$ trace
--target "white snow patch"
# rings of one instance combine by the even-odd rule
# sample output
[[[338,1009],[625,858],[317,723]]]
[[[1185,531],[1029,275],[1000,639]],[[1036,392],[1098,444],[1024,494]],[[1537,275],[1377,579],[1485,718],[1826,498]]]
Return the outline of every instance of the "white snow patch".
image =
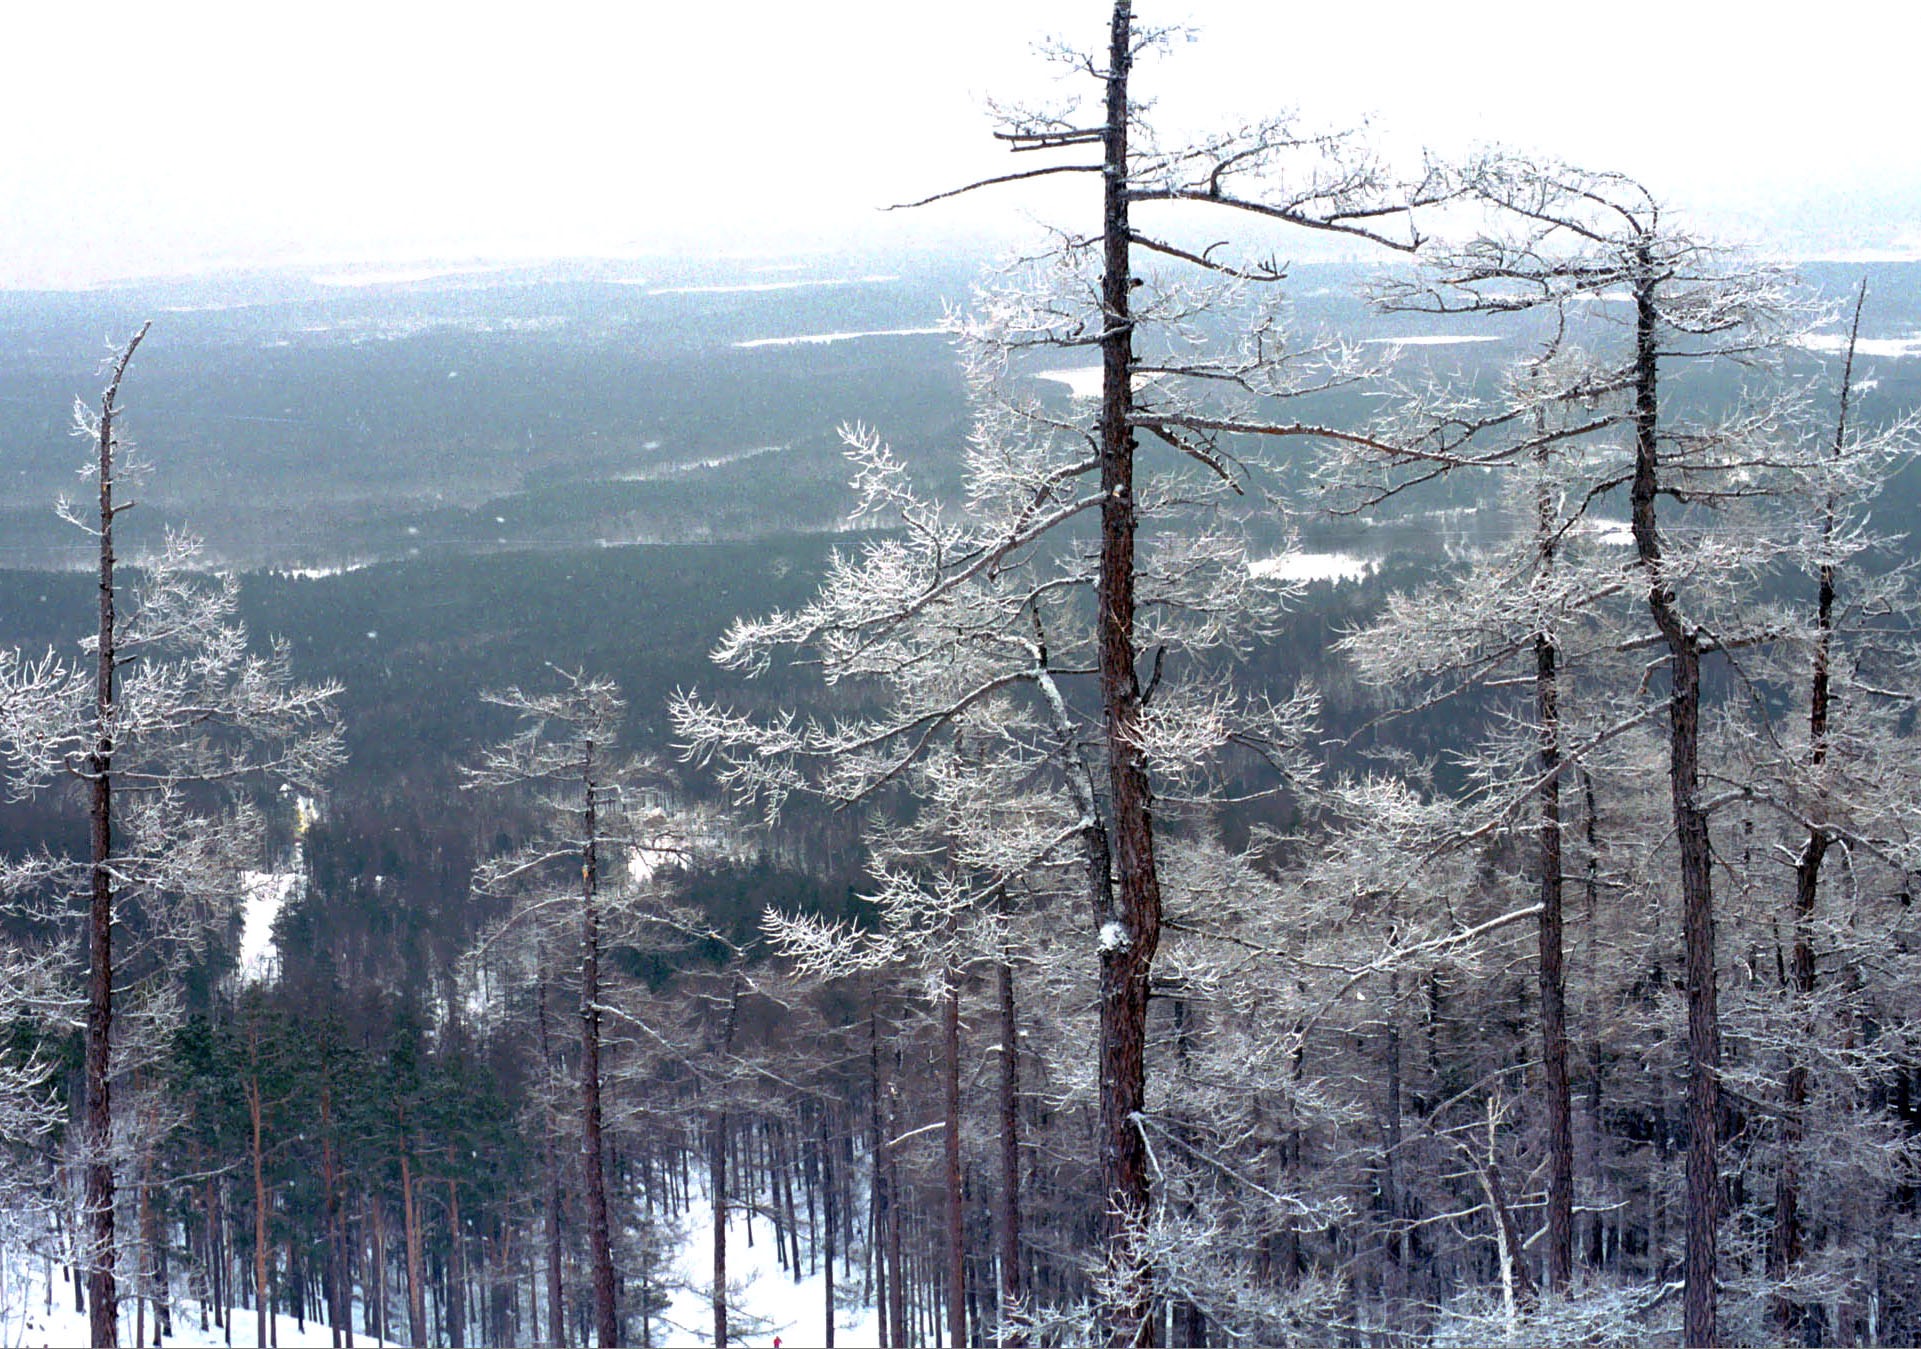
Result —
[[[1305,582],[1326,581],[1330,582],[1361,581],[1377,573],[1381,564],[1380,559],[1343,552],[1289,552],[1266,558],[1250,559],[1247,564],[1248,573],[1255,578]]]
[[[1855,343],[1856,354],[1863,356],[1897,359],[1921,356],[1921,333],[1914,333],[1902,338],[1860,338]],[[1848,338],[1841,334],[1813,334],[1800,339],[1798,344],[1807,350],[1827,355],[1840,355],[1846,353]]]
[[[846,331],[746,340],[733,343],[734,348],[747,349],[801,345],[824,345],[867,338],[914,335],[933,335],[945,333],[949,330],[941,326],[926,326],[876,330]]]
[[[374,565],[371,560],[356,560],[339,564],[307,567],[279,567],[270,569],[269,574],[275,577],[302,580],[318,580],[358,571]]]
[[[0,1251],[0,1345],[53,1349],[58,1346],[86,1345],[91,1341],[89,1316],[74,1310],[73,1286],[56,1273],[51,1276],[52,1307],[48,1308],[49,1270],[41,1257],[10,1244]],[[257,1312],[234,1309],[231,1341],[224,1330],[209,1317],[207,1330],[200,1330],[201,1305],[198,1300],[180,1296],[177,1284],[172,1309],[172,1331],[165,1343],[178,1349],[223,1349],[227,1344],[252,1345],[256,1337]],[[322,1321],[308,1321],[302,1329],[291,1315],[276,1315],[270,1334],[283,1349],[325,1349],[334,1343],[331,1329]],[[123,1283],[118,1317],[123,1344],[132,1342],[136,1309],[134,1298]],[[356,1302],[355,1344],[378,1349],[384,1344],[364,1331],[364,1309]],[[154,1335],[151,1307],[146,1318],[146,1335]]]
[[[237,977],[244,983],[273,981],[279,975],[279,954],[271,930],[284,904],[295,895],[304,878],[304,836],[319,815],[315,801],[304,795],[293,796],[295,842],[288,871],[241,871],[243,925],[237,960]]]
[[[689,295],[769,292],[809,288],[840,287],[894,283],[901,279],[898,275],[879,274],[856,277],[800,279],[792,280],[671,286],[652,289],[646,293],[650,296]],[[645,284],[641,282],[623,282],[620,284]]]
[[[243,926],[238,957],[238,975],[243,982],[271,981],[278,973],[279,959],[272,933],[273,924],[285,903],[293,894],[300,878],[299,872],[249,871],[241,872]]]
[[[1576,526],[1573,532],[1603,545],[1620,546],[1632,546],[1634,542],[1631,522],[1601,518],[1591,518]]]
[[[825,1286],[820,1273],[795,1279],[780,1267],[768,1223],[760,1222],[752,1249],[746,1245],[746,1224],[737,1211],[730,1211],[728,1227],[730,1342],[769,1346],[777,1335],[789,1346],[825,1344]],[[654,1343],[672,1349],[692,1349],[712,1345],[712,1278],[713,1214],[710,1204],[698,1199],[683,1217],[686,1236],[673,1264],[672,1281],[680,1286],[671,1293],[668,1308],[654,1321]],[[835,1344],[853,1349],[879,1345],[879,1325],[875,1309],[842,1304],[836,1317]],[[860,1272],[836,1265],[836,1294],[858,1294]]]
[[[1032,371],[1031,377],[1065,385],[1070,398],[1081,400],[1095,400],[1101,397],[1103,370],[1099,365]],[[1134,382],[1136,389],[1154,376],[1155,372],[1136,372]]]
[[[1488,334],[1429,334],[1393,337],[1379,337],[1362,339],[1362,345],[1409,346],[1437,346],[1497,342],[1503,340],[1501,336]]]
[[[1100,951],[1108,952],[1126,949],[1129,943],[1126,931],[1117,921],[1109,920],[1100,929],[1098,941]]]

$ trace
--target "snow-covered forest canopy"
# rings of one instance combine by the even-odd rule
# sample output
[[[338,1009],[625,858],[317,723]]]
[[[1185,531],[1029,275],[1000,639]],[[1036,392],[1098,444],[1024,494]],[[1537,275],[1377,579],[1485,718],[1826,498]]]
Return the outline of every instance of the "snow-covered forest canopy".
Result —
[[[23,359],[0,393],[24,488],[63,480],[76,496],[10,503],[0,597],[0,1327],[9,1342],[188,1343],[991,1345],[1900,1344],[1921,1341],[1921,738],[1912,531],[1921,521],[1921,264],[1789,267],[1717,243],[1620,168],[1501,151],[1409,157],[1301,111],[1190,135],[1139,83],[1175,39],[1115,0],[1107,33],[1057,51],[1045,102],[992,105],[1005,171],[927,187],[913,212],[980,197],[1065,210],[995,265],[692,266],[648,279],[596,268],[300,288],[282,277],[173,287],[151,325],[128,319],[145,294],[0,302],[0,338]],[[101,376],[49,400],[60,329],[120,323]],[[82,462],[40,463],[52,422],[73,397]]]

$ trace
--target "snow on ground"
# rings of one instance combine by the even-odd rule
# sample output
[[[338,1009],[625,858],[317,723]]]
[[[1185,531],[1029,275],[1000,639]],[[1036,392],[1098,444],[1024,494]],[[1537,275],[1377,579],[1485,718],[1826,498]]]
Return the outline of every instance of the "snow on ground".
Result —
[[[1381,345],[1402,347],[1413,346],[1437,346],[1494,342],[1503,340],[1502,336],[1485,334],[1430,334],[1388,337],[1378,337],[1362,339],[1362,345]]]
[[[754,282],[689,285],[655,288],[646,292],[650,296],[722,294],[781,291],[808,288],[855,286],[894,283],[902,279],[897,275],[869,275],[857,277],[802,279]]]
[[[52,1268],[52,1309],[48,1308],[48,1269],[40,1258],[10,1245],[0,1251],[0,1349],[52,1349],[90,1344],[90,1324],[86,1314],[74,1311],[73,1287],[63,1278],[61,1265]],[[225,1331],[209,1317],[206,1331],[200,1330],[201,1308],[197,1301],[181,1299],[173,1307],[173,1331],[164,1344],[189,1349],[223,1349],[229,1342]],[[303,1330],[292,1316],[277,1315],[277,1342],[284,1349],[325,1349],[333,1343],[330,1328],[323,1322],[308,1321]],[[241,1309],[234,1314],[232,1345],[250,1346],[256,1343],[256,1312]],[[135,1301],[124,1296],[119,1311],[121,1343],[132,1344],[135,1330]],[[379,1349],[382,1343],[356,1329],[355,1345]],[[145,1330],[151,1343],[153,1324],[149,1307]]]
[[[1921,357],[1921,332],[1898,338],[1860,338],[1854,346],[1858,356],[1895,359]],[[1844,354],[1849,340],[1844,334],[1811,334],[1796,343],[1805,349],[1826,355]]]
[[[781,1268],[773,1243],[771,1226],[764,1220],[756,1222],[755,1245],[747,1248],[745,1219],[732,1213],[728,1226],[728,1282],[736,1291],[730,1302],[730,1341],[757,1346],[772,1345],[776,1336],[792,1348],[825,1344],[824,1281],[819,1273],[796,1280]],[[685,1241],[673,1260],[671,1279],[682,1286],[672,1294],[667,1310],[654,1320],[654,1343],[672,1349],[694,1349],[712,1345],[713,1319],[711,1299],[713,1223],[712,1207],[698,1199],[683,1217]],[[879,1345],[879,1323],[873,1308],[847,1306],[847,1292],[859,1296],[859,1265],[848,1275],[836,1264],[836,1290],[842,1305],[836,1318],[835,1345],[855,1349]]]
[[[1321,581],[1338,582],[1363,580],[1379,571],[1381,560],[1343,552],[1293,552],[1260,559],[1250,559],[1247,565],[1249,574],[1254,577],[1307,582]]]
[[[365,569],[374,565],[372,560],[355,560],[337,564],[310,566],[277,567],[269,569],[269,574],[276,577],[300,580],[317,580],[338,576]]]
[[[1070,398],[1081,400],[1097,400],[1101,393],[1102,367],[1097,365],[1030,371],[1034,378],[1065,385]],[[1136,388],[1156,376],[1157,372],[1136,372],[1134,379]]]
[[[243,896],[243,925],[238,956],[238,974],[244,982],[271,981],[278,973],[278,950],[272,935],[273,924],[286,901],[292,897],[300,879],[299,871],[268,872],[243,870],[241,877]]]
[[[282,871],[241,871],[243,925],[236,969],[241,982],[273,981],[279,974],[279,955],[271,930],[282,908],[296,893],[304,878],[304,835],[317,817],[317,806],[308,796],[295,794],[293,800],[295,842],[289,869]]]
[[[380,269],[354,269],[314,275],[310,279],[315,284],[332,287],[364,287],[415,284],[424,281],[489,274],[507,270],[499,265],[427,265],[423,266]]]
[[[1573,532],[1585,535],[1600,544],[1618,546],[1631,546],[1634,542],[1631,522],[1627,521],[1595,517],[1576,526]]]
[[[747,349],[801,345],[823,345],[868,338],[910,335],[934,335],[949,332],[944,326],[928,326],[879,330],[847,331],[755,339],[735,342],[733,346],[738,349]]]

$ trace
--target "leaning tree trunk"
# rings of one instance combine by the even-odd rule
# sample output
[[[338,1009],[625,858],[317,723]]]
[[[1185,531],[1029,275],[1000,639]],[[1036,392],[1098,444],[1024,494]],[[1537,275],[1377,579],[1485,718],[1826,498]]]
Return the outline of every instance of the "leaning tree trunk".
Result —
[[[1118,874],[1114,908],[1099,918],[1099,1151],[1111,1296],[1103,1313],[1105,1339],[1114,1346],[1153,1344],[1149,1274],[1138,1253],[1138,1232],[1148,1217],[1150,1177],[1138,1117],[1145,1104],[1145,1050],[1150,968],[1160,939],[1161,901],[1154,850],[1150,785],[1137,733],[1142,704],[1134,629],[1137,512],[1133,481],[1131,265],[1128,193],[1129,73],[1132,55],[1130,0],[1116,0],[1112,14],[1105,105],[1102,312],[1102,396],[1099,449],[1102,507],[1097,595],[1098,659]]]
[[[1665,575],[1654,507],[1659,487],[1658,444],[1656,276],[1649,242],[1643,237],[1634,246],[1634,287],[1637,315],[1634,366],[1634,432],[1636,458],[1631,490],[1631,524],[1639,562],[1647,574],[1647,604],[1669,651],[1669,772],[1673,822],[1679,848],[1687,1023],[1687,1098],[1688,1148],[1686,1160],[1683,1332],[1686,1346],[1710,1346],[1716,1341],[1719,1105],[1718,1082],[1719,1038],[1709,826],[1699,798],[1700,639],[1681,614],[1671,580]]]

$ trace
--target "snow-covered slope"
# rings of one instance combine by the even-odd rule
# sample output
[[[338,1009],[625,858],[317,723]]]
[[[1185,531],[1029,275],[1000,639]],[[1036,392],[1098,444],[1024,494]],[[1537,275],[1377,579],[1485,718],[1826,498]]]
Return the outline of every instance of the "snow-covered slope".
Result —
[[[778,1336],[787,1349],[825,1345],[824,1281],[819,1273],[796,1280],[781,1268],[773,1243],[771,1229],[764,1221],[758,1224],[752,1249],[747,1246],[746,1222],[731,1214],[728,1229],[728,1270],[732,1289],[729,1339],[746,1345],[772,1345]],[[711,1206],[699,1199],[682,1218],[687,1236],[674,1261],[673,1280],[681,1286],[672,1296],[668,1310],[654,1322],[655,1343],[675,1349],[712,1346],[713,1318],[711,1305],[713,1218]],[[859,1266],[849,1277],[836,1270],[840,1306],[834,1340],[837,1349],[862,1349],[879,1344],[878,1320],[872,1308],[850,1306],[846,1293],[859,1294]]]

